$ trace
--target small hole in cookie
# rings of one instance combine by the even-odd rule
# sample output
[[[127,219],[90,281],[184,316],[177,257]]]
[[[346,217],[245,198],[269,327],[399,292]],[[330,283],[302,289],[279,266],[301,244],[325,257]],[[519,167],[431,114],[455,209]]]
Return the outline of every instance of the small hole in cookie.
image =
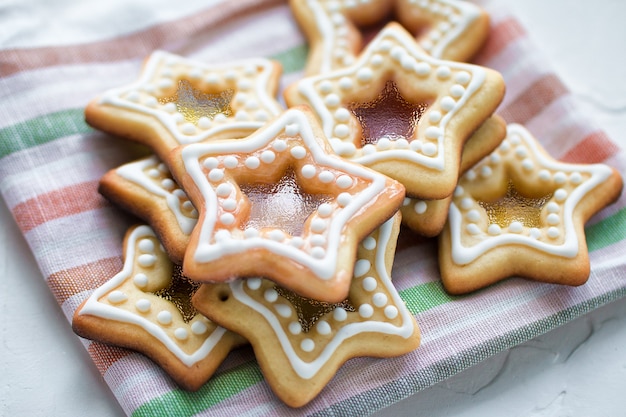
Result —
[[[405,139],[409,141],[413,138],[416,126],[422,116],[429,106],[428,102],[419,102],[415,103],[407,100],[402,96],[395,82],[388,81],[382,91],[374,100],[367,102],[353,102],[348,107],[357,119],[362,129],[361,147],[370,144],[376,145],[383,138],[393,141],[400,139]]]
[[[218,293],[218,300],[222,302],[224,302],[228,301],[229,297],[229,294],[225,291]]]

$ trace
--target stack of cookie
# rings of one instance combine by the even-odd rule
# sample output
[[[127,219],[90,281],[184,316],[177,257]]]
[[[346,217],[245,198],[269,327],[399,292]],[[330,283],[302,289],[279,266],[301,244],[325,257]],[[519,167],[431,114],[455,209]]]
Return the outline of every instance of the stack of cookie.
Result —
[[[136,83],[102,93],[86,107],[86,119],[92,127],[148,146],[153,154],[108,172],[100,181],[100,193],[146,223],[130,228],[124,241],[124,269],[99,288],[76,311],[72,325],[78,335],[137,350],[152,358],[185,389],[196,390],[205,383],[232,349],[250,342],[268,384],[283,402],[297,408],[314,399],[347,359],[358,356],[388,357],[407,353],[420,345],[420,329],[392,284],[391,272],[400,225],[406,232],[439,239],[440,276],[445,289],[456,294],[472,292],[512,275],[561,284],[581,285],[590,274],[583,225],[590,216],[619,197],[623,183],[618,172],[605,165],[572,165],[553,160],[523,126],[506,124],[496,113],[506,89],[500,73],[466,62],[480,49],[490,30],[487,13],[469,2],[450,0],[373,0],[368,2],[292,0],[292,11],[311,45],[305,77],[284,89],[285,108],[276,100],[281,72],[278,63],[259,58],[220,64],[200,63],[157,50],[148,58]],[[384,26],[365,46],[359,27],[369,27]],[[399,21],[380,24],[381,16],[397,15]]]

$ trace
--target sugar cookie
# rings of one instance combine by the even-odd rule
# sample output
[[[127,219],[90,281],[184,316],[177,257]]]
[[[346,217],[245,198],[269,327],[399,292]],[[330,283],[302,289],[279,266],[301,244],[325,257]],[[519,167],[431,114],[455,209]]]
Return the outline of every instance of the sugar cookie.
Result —
[[[317,76],[308,77],[289,86],[285,92],[285,100],[289,106],[301,104],[310,106],[321,122],[325,135],[329,138],[335,152],[346,159],[365,165],[395,179],[404,185],[408,196],[423,199],[441,199],[451,195],[458,179],[461,151],[465,142],[492,114],[502,99],[505,87],[501,75],[495,71],[479,66],[435,59],[421,50],[409,33],[396,23],[390,23],[371,42],[353,65]]]
[[[81,304],[74,314],[72,325],[75,332],[83,337],[136,350],[153,359],[181,386],[189,390],[196,390],[209,379],[231,349],[246,343],[243,338],[215,324],[197,312],[191,303],[191,297],[197,288],[197,284],[192,283],[180,274],[180,269],[169,260],[152,229],[144,225],[130,228],[125,238],[124,247],[125,260],[123,270],[93,292],[91,296]]]
[[[305,71],[308,76],[330,71],[352,65],[365,42],[367,28],[382,26],[392,18],[396,18],[406,29],[417,36],[417,40],[422,48],[435,58],[459,61],[467,61],[480,49],[489,34],[489,15],[480,7],[467,1],[449,0],[372,0],[363,1],[289,0],[292,11],[309,42],[310,50]]]
[[[177,148],[170,156],[170,166],[174,175],[182,185],[199,212],[198,224],[192,233],[183,264],[184,274],[195,280],[209,282],[229,280],[235,277],[263,276],[271,279],[303,296],[329,302],[344,300],[348,293],[358,241],[394,214],[404,200],[404,187],[395,181],[363,166],[345,160],[334,155],[315,119],[307,108],[294,108],[289,110],[247,138],[235,140],[218,140]]]
[[[324,387],[346,360],[359,356],[389,357],[404,354],[417,348],[420,342],[419,327],[392,284],[390,276],[399,228],[399,215],[396,215],[363,240],[359,246],[354,276],[348,298],[335,304],[303,299],[265,279],[257,278],[235,280],[225,284],[203,284],[192,300],[195,306],[214,320],[246,337],[251,343],[262,371],[269,385],[279,398],[290,406],[299,407],[311,401]]]
[[[440,237],[439,258],[442,279],[445,290],[457,294],[470,292],[512,276],[518,276],[544,282],[572,285],[580,285],[588,281],[590,266],[583,225],[593,215],[618,198],[622,188],[622,178],[616,170],[602,164],[591,165],[564,163],[553,159],[541,147],[536,139],[521,125],[513,124],[508,126],[507,136],[498,149],[464,174],[460,179],[450,206],[448,221]]]
[[[107,91],[89,103],[85,111],[86,121],[95,128],[148,146],[163,159],[171,149],[181,144],[195,143],[210,138],[228,137],[233,138],[246,136],[283,110],[275,98],[282,69],[277,62],[264,59],[250,59],[231,63],[207,64],[161,51],[156,51],[146,60],[140,78],[133,84]]]

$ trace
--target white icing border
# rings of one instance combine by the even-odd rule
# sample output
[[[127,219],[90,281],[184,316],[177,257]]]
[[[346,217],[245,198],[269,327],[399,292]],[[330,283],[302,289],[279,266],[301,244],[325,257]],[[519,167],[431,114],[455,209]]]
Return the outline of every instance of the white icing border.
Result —
[[[588,165],[564,163],[547,157],[540,151],[537,143],[528,130],[521,125],[515,124],[509,124],[507,128],[507,137],[518,135],[532,152],[541,166],[550,170],[567,173],[580,172],[590,173],[591,177],[576,187],[568,194],[563,206],[561,221],[565,229],[565,234],[563,243],[559,245],[552,244],[521,233],[505,233],[495,236],[490,235],[486,230],[479,231],[485,239],[470,247],[462,245],[461,236],[464,223],[461,209],[454,200],[450,205],[449,216],[449,222],[451,241],[451,253],[453,262],[460,265],[471,263],[484,253],[498,246],[519,244],[540,250],[547,253],[568,258],[574,258],[578,253],[578,238],[573,221],[573,213],[576,206],[587,193],[606,180],[612,175],[612,169],[603,164],[592,164]]]
[[[110,305],[104,304],[97,301],[102,297],[122,284],[130,278],[135,260],[136,252],[136,243],[143,237],[156,237],[154,231],[148,226],[143,225],[134,229],[128,238],[127,248],[123,269],[112,278],[94,291],[87,300],[78,314],[83,315],[91,315],[105,319],[114,320],[139,326],[158,340],[173,354],[182,362],[189,367],[207,357],[222,338],[226,331],[223,327],[217,326],[197,350],[191,354],[184,352],[167,334],[160,326],[140,316]]]
[[[124,87],[109,90],[102,95],[99,100],[100,104],[105,104],[146,114],[156,118],[167,130],[179,144],[195,143],[216,135],[233,130],[242,130],[253,131],[264,125],[267,120],[239,120],[235,117],[229,117],[226,122],[215,125],[198,133],[186,134],[181,131],[181,127],[173,115],[166,111],[157,107],[153,108],[121,97],[125,94],[144,90],[153,84],[163,72],[162,66],[175,65],[187,66],[191,69],[203,70],[213,73],[233,71],[245,73],[248,68],[262,68],[262,72],[254,73],[252,88],[256,97],[260,102],[259,110],[266,111],[270,118],[279,114],[283,111],[280,104],[268,94],[266,88],[271,78],[276,75],[271,60],[258,58],[211,65],[188,59],[163,51],[154,51],[146,62],[139,78],[136,82]]]

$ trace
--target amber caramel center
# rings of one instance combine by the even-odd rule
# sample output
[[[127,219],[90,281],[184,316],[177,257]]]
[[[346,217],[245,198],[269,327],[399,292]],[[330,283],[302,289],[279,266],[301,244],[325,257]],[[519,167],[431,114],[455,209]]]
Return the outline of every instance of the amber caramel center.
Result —
[[[172,276],[170,283],[167,287],[155,292],[156,295],[174,304],[181,314],[185,322],[187,323],[192,320],[197,313],[191,302],[191,299],[199,287],[199,284],[192,281],[185,277],[182,273],[182,268],[176,264],[173,269]]]
[[[220,113],[227,117],[232,115],[233,111],[230,106],[234,94],[234,90],[230,89],[213,93],[207,93],[195,88],[188,80],[179,80],[176,93],[174,95],[158,99],[160,104],[165,104],[170,102],[175,103],[178,112],[182,114],[187,122],[193,123],[197,123],[201,117],[206,117],[212,119]]]
[[[251,204],[251,210],[249,218],[244,227],[260,229],[271,228],[283,230],[293,236],[298,236],[302,234],[304,224],[309,216],[322,204],[332,200],[332,196],[324,194],[311,194],[304,191],[300,186],[293,170],[288,170],[285,174],[277,183],[265,184],[246,184],[240,186],[241,191],[246,194]]]
[[[541,213],[542,209],[552,197],[552,194],[547,195],[539,198],[530,198],[523,195],[518,191],[512,181],[509,181],[506,193],[504,196],[492,202],[479,201],[480,206],[486,211],[490,224],[496,224],[502,227],[506,227],[515,221],[522,223],[525,226],[530,228],[534,227],[538,228],[541,227]]]
[[[410,141],[414,134],[418,122],[428,107],[428,103],[416,103],[408,101],[401,95],[394,81],[388,81],[379,96],[372,101],[359,103],[351,103],[348,107],[360,123],[362,130],[361,147],[370,144],[376,144],[380,139],[385,138],[392,140],[405,139]]]
[[[342,308],[351,312],[355,311],[355,309],[348,300],[338,303],[331,303],[314,300],[302,297],[294,292],[277,286],[274,288],[278,293],[278,294],[291,303],[296,311],[297,316],[303,332],[309,332],[322,317],[338,308]]]

